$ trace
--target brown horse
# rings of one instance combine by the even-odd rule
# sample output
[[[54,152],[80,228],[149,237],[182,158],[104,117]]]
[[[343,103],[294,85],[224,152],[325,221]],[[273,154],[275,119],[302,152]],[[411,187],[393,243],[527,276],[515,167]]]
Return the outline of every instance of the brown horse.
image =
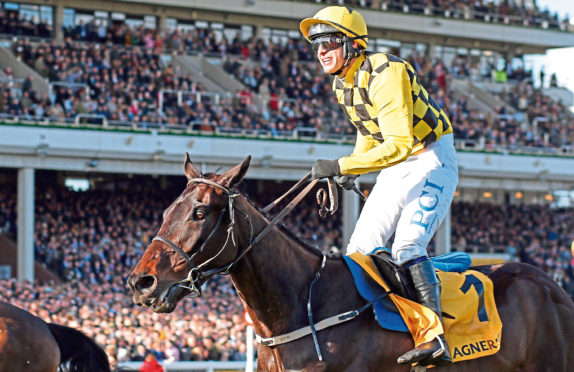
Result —
[[[81,332],[71,328],[51,323],[47,323],[27,311],[4,302],[0,302],[0,372],[24,371],[29,372],[56,372],[61,364],[66,366],[66,371],[75,372],[106,372],[111,371],[106,353],[93,341]]]
[[[318,250],[308,247],[283,229],[274,226],[264,236],[260,235],[270,221],[243,196],[232,190],[243,178],[248,168],[250,158],[220,175],[200,173],[187,157],[185,164],[185,172],[189,182],[182,194],[165,210],[163,224],[128,280],[136,304],[152,307],[155,312],[172,312],[180,300],[189,294],[200,295],[200,285],[212,275],[229,273],[239,295],[253,322],[257,334],[263,337],[274,337],[308,326],[307,304],[309,287],[322,264],[323,256]],[[504,371],[574,371],[574,304],[564,291],[540,270],[526,264],[511,263],[478,268],[494,281],[496,302],[503,322],[502,347],[497,354],[479,359],[461,362],[432,370],[489,372]],[[317,332],[317,340],[323,359],[319,361],[312,335],[273,347],[258,345],[258,371],[408,371],[410,367],[397,365],[396,358],[413,347],[411,335],[381,329],[370,311],[364,311],[355,319]],[[313,290],[312,311],[314,322],[364,306],[365,302],[355,290],[349,270],[341,257],[328,257]]]

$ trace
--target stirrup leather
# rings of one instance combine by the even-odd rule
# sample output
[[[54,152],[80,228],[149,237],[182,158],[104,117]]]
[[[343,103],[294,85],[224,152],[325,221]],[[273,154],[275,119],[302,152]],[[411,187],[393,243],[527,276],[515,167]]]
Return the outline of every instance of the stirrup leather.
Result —
[[[444,355],[447,350],[447,346],[445,342],[442,341],[442,337],[438,337],[435,339],[439,342],[440,346],[441,347],[432,354],[432,358],[435,359],[440,357]]]

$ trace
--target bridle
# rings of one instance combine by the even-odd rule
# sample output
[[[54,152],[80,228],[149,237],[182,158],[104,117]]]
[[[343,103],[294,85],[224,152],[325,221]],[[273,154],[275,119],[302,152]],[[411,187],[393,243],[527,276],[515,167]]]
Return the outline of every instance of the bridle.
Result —
[[[190,268],[186,278],[173,285],[190,291],[189,296],[193,297],[197,297],[201,296],[201,284],[208,278],[217,274],[224,275],[228,274],[231,267],[246,253],[247,248],[239,252],[236,258],[230,263],[222,267],[218,267],[203,271],[206,266],[224,252],[226,247],[230,240],[236,245],[235,235],[234,237],[235,215],[236,211],[245,217],[249,224],[250,228],[250,241],[252,241],[253,229],[249,216],[234,206],[235,198],[241,194],[233,192],[228,188],[210,180],[199,178],[193,178],[188,180],[187,186],[193,183],[200,183],[208,185],[221,190],[227,197],[227,205],[222,209],[212,230],[199,249],[190,256],[179,246],[165,237],[160,235],[155,236],[151,241],[158,241],[167,245],[184,258]],[[204,262],[198,265],[195,264],[195,260],[198,255],[202,253],[219,228],[227,211],[229,211],[229,224],[227,228],[227,236],[225,242],[217,253]]]
[[[189,290],[190,297],[201,297],[201,284],[212,275],[227,275],[235,264],[248,252],[288,213],[293,209],[316,184],[320,180],[313,180],[274,218],[253,239],[253,226],[248,215],[234,205],[235,198],[241,195],[224,186],[212,181],[202,178],[192,178],[188,180],[187,187],[191,184],[204,184],[223,191],[227,198],[227,204],[221,211],[213,228],[199,249],[190,256],[179,246],[164,236],[158,235],[151,240],[164,243],[184,258],[190,269],[186,278],[171,285]],[[238,252],[236,257],[229,263],[223,266],[209,269],[204,271],[204,268],[222,254],[230,240],[236,247],[237,243],[234,235],[235,219],[236,212],[242,215],[248,222],[250,231],[249,244]],[[225,242],[217,253],[201,264],[195,265],[195,258],[202,253],[221,225],[227,211],[229,215],[229,224],[227,228],[227,236]],[[262,211],[267,212],[281,200],[311,178],[310,172],[278,199],[266,206]],[[327,212],[333,214],[336,210],[336,187],[332,187],[332,180],[329,180],[329,185],[331,205]]]

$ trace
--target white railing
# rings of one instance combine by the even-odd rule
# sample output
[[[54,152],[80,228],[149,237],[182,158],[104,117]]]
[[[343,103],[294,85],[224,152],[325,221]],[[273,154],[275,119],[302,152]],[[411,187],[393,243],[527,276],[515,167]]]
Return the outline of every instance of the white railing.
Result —
[[[74,117],[74,124],[77,125],[85,124],[88,125],[98,125],[103,127],[107,127],[107,119],[104,115],[92,114],[79,114]]]
[[[49,89],[48,94],[49,96],[52,100],[53,103],[55,99],[53,96],[54,94],[54,87],[58,86],[63,87],[68,87],[74,89],[84,88],[85,90],[85,97],[88,97],[90,94],[90,89],[88,85],[84,83],[72,83],[60,81],[54,81],[49,83]]]
[[[75,117],[67,118],[38,118],[0,113],[0,123],[11,124],[48,125],[52,124],[60,126],[65,125],[72,127],[89,127],[98,126],[102,128],[111,130],[118,129],[126,129],[136,131],[147,131],[152,130],[165,133],[210,134],[210,135],[230,137],[287,140],[297,140],[326,141],[331,143],[350,144],[354,143],[354,135],[319,131],[313,128],[299,127],[292,131],[269,129],[260,129],[228,127],[219,127],[214,123],[195,122],[186,124],[173,124],[161,122],[136,122],[105,120],[99,115],[85,117],[81,120]],[[546,147],[515,145],[511,146],[499,144],[486,144],[484,137],[477,139],[455,139],[455,145],[458,150],[485,151],[493,152],[574,157],[574,146],[566,145],[555,147],[550,147],[548,134],[545,134]]]
[[[0,83],[5,84],[9,84],[7,85],[11,86],[15,83],[22,84],[24,81],[24,79],[20,78],[16,78],[9,76],[0,76]]]
[[[177,371],[198,371],[205,372],[228,371],[244,371],[247,363],[246,361],[197,361],[193,362],[184,362],[162,363],[166,372]],[[143,362],[122,362],[118,364],[118,371],[137,371]]]
[[[224,94],[208,92],[203,92],[189,91],[169,89],[160,89],[158,99],[159,111],[163,112],[165,98],[164,97],[165,94],[169,94],[176,95],[178,107],[182,105],[184,96],[193,96],[196,102],[209,103],[204,101],[207,99],[211,103],[216,105],[220,104],[221,100],[224,98],[228,98],[232,96],[231,94]]]
[[[254,331],[252,326],[249,322],[246,331],[246,343],[247,347],[246,354],[246,361],[188,361],[184,362],[162,363],[166,372],[177,371],[198,371],[205,372],[228,371],[240,371],[251,372],[255,371],[256,362],[254,358]],[[118,371],[138,371],[143,362],[120,362],[118,365]]]

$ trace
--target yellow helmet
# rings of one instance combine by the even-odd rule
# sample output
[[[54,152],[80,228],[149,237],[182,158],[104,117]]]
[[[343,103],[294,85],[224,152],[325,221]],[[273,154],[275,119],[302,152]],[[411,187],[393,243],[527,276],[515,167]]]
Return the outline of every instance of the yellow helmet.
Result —
[[[362,16],[356,11],[351,8],[343,6],[330,6],[320,10],[311,18],[304,19],[300,24],[300,31],[308,41],[315,37],[327,33],[333,33],[332,27],[346,35],[352,40],[356,41],[361,48],[366,49],[368,38],[367,26]],[[310,27],[314,25],[319,25],[315,27]]]

